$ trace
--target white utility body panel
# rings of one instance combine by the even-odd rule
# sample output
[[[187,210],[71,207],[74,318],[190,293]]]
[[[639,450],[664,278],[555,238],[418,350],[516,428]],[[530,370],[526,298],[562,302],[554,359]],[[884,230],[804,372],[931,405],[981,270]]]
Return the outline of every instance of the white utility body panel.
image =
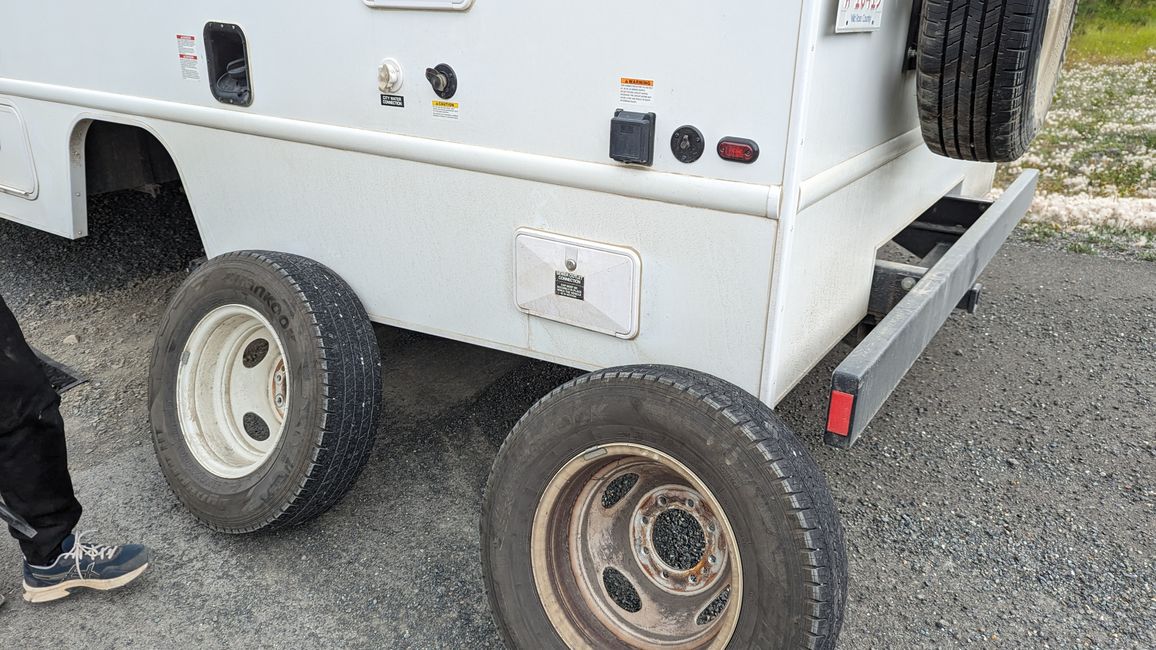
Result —
[[[865,315],[877,249],[948,192],[985,193],[993,167],[933,156],[919,138],[913,74],[903,71],[911,2],[884,2],[864,33],[836,33],[841,0],[765,1],[638,0],[553,3],[536,0],[365,0],[163,3],[22,3],[6,0],[0,34],[0,216],[68,237],[87,234],[85,140],[91,126],[106,123],[134,126],[156,138],[176,164],[209,256],[245,249],[279,250],[319,260],[350,282],[376,321],[589,369],[632,363],[668,363],[718,375],[775,404]],[[236,25],[244,35],[252,104],[222,104],[210,90],[208,23]],[[652,165],[624,165],[609,158],[611,120],[618,109],[655,115]],[[682,126],[696,127],[706,144],[702,157],[687,164],[674,155],[671,136]],[[758,159],[748,165],[724,160],[714,150],[723,137],[758,143]],[[441,63],[453,67],[458,88],[452,98],[438,97],[425,72]],[[381,67],[392,84],[384,94]]]

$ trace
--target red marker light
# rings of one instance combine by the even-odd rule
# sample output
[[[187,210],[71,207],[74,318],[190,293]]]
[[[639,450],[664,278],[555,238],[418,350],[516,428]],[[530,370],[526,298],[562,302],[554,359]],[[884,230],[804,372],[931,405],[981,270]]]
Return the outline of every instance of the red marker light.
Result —
[[[717,146],[718,155],[725,160],[749,164],[754,162],[759,157],[759,150],[758,146],[754,141],[741,138],[728,137],[720,140]]]
[[[831,433],[842,436],[849,436],[851,416],[855,397],[851,394],[832,389],[830,401],[827,429]]]

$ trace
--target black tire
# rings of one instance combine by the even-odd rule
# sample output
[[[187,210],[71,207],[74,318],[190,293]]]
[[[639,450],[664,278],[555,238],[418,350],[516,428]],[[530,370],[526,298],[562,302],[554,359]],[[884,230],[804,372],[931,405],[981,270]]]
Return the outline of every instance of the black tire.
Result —
[[[177,291],[165,315],[155,344],[150,374],[150,411],[155,449],[162,471],[180,501],[201,521],[218,532],[243,533],[298,524],[322,514],[340,500],[352,486],[369,457],[376,433],[382,390],[381,359],[371,322],[352,289],[326,266],[302,257],[276,252],[250,251],[222,255],[198,267]],[[289,380],[283,432],[267,460],[246,476],[224,478],[207,470],[191,451],[177,414],[177,374],[189,337],[199,322],[215,308],[233,305],[247,306],[267,319],[284,350],[285,366]]]
[[[917,92],[922,134],[927,146],[936,154],[968,161],[1007,162],[1021,157],[1042,126],[1054,94],[1075,15],[1077,0],[923,0],[917,51]]]
[[[597,446],[625,442],[647,445],[676,459],[703,479],[732,523],[742,561],[742,601],[729,648],[833,648],[843,619],[847,574],[842,526],[823,476],[801,442],[771,410],[749,394],[715,377],[683,369],[661,366],[631,366],[592,373],[567,382],[534,405],[513,429],[497,456],[485,492],[481,529],[484,580],[498,627],[508,647],[518,649],[566,647],[542,606],[531,564],[531,526],[546,486],[567,462]],[[596,648],[606,641],[589,639]]]

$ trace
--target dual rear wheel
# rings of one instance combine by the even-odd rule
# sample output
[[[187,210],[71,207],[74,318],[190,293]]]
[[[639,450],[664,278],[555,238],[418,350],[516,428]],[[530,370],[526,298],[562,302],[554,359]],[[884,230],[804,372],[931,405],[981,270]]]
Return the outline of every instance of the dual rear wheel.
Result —
[[[516,426],[497,455],[486,489],[481,526],[483,575],[500,632],[511,648],[830,648],[838,634],[845,600],[846,570],[841,525],[822,476],[801,443],[766,405],[734,386],[705,374],[664,366],[634,366],[583,375],[537,402]],[[348,491],[368,459],[380,409],[381,359],[369,319],[351,289],[328,268],[305,258],[273,252],[240,252],[219,257],[199,267],[176,293],[157,338],[150,380],[154,441],[161,468],[177,496],[199,519],[219,531],[239,533],[303,523],[330,508]]]

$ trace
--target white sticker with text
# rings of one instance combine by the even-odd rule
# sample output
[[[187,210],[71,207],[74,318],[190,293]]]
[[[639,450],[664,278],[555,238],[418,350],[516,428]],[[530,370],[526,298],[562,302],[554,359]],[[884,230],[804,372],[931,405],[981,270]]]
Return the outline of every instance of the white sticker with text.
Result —
[[[835,32],[840,33],[863,32],[877,31],[881,26],[884,0],[838,0],[838,8]]]
[[[199,58],[196,47],[196,37],[192,35],[187,35],[179,34],[176,36],[178,53],[182,77],[183,79],[195,81],[200,80],[199,62]]]

